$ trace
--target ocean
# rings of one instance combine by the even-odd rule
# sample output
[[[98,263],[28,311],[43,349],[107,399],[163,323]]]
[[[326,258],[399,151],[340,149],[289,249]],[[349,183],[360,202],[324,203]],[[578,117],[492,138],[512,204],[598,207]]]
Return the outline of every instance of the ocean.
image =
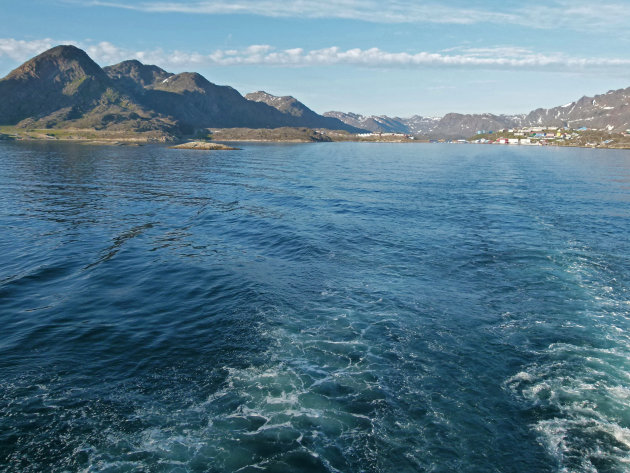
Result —
[[[495,472],[622,473],[630,470],[630,152],[567,148],[426,144],[330,143],[308,144],[240,144],[242,151],[214,152],[169,149],[164,146],[116,147],[40,142],[0,142],[0,472]]]

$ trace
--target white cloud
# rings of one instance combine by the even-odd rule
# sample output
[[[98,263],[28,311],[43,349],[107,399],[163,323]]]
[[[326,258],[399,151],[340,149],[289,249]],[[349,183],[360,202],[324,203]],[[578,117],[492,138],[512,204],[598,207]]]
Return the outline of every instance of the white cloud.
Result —
[[[609,32],[614,29],[622,29],[626,31],[630,21],[630,9],[627,3],[612,3],[604,1],[596,2],[589,0],[557,0],[553,2],[536,5],[528,4],[526,10],[528,14],[529,21],[538,21],[540,28],[563,28],[581,31],[596,30]]]
[[[395,0],[384,0],[380,1],[370,0],[321,0],[317,2],[309,2],[301,0],[278,2],[274,0],[198,1],[179,2],[157,1],[148,1],[135,3],[100,0],[95,0],[83,3],[83,5],[94,6],[103,6],[151,12],[200,14],[245,14],[272,17],[330,18],[353,19],[374,22],[397,23],[423,21],[421,22],[455,23],[462,24],[473,23],[487,16],[487,11],[471,9],[455,9],[443,6],[438,3],[412,2],[408,4]],[[496,21],[512,19],[514,15],[497,13]]]
[[[31,41],[11,39],[12,38],[0,38],[0,57],[8,57],[15,61],[23,61],[44,51],[50,48],[55,44],[52,39],[44,39]]]
[[[463,24],[486,23],[519,25],[534,28],[565,28],[574,30],[624,28],[630,23],[630,8],[622,3],[600,2],[595,3],[589,0],[556,0],[524,2],[522,7],[502,7],[496,4],[476,2],[476,7],[461,8],[437,1],[365,0],[321,0],[314,2],[299,0],[288,0],[281,2],[274,0],[225,0],[169,1],[159,0],[134,2],[123,2],[115,0],[93,0],[89,1],[65,0],[87,6],[103,6],[149,12],[221,15],[226,14],[245,14],[269,17],[302,18],[338,18],[380,23],[430,23]]]
[[[155,50],[139,51],[121,48],[109,42],[89,43],[72,43],[83,48],[97,62],[104,65],[116,63],[128,59],[137,59],[142,62],[176,70],[191,69],[207,66],[240,66],[257,65],[281,67],[344,66],[383,68],[402,68],[443,67],[504,69],[559,70],[572,72],[579,71],[600,71],[604,69],[630,69],[630,58],[580,57],[569,56],[559,53],[539,53],[526,48],[508,47],[455,49],[439,52],[388,52],[378,48],[360,49],[342,49],[336,46],[313,50],[306,50],[301,48],[277,49],[269,45],[253,45],[239,49],[216,50],[208,54],[196,52]],[[0,38],[0,58],[4,56],[16,61],[23,61],[57,44],[51,39],[29,41]]]

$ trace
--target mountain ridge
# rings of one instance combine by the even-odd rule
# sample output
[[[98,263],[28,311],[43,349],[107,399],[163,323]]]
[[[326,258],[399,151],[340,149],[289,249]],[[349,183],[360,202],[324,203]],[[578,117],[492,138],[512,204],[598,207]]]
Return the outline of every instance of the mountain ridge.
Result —
[[[163,133],[173,139],[181,135],[192,134],[197,130],[212,127],[223,128],[240,127],[261,128],[304,127],[304,119],[284,112],[263,102],[248,100],[232,87],[214,84],[198,73],[188,72],[173,74],[153,65],[146,65],[134,59],[102,68],[80,49],[70,45],[61,45],[50,49],[26,62],[0,80],[0,125],[47,128],[87,128],[96,130]],[[327,119],[313,112],[294,98],[294,105],[306,110],[309,120],[325,123],[338,129],[352,132],[361,131],[340,121]]]
[[[337,118],[348,124],[365,128],[377,133],[404,133],[435,138],[468,138],[478,131],[531,126],[551,126],[577,128],[584,127],[613,132],[621,132],[630,128],[630,88],[614,90],[591,97],[585,96],[568,104],[547,109],[539,108],[525,114],[499,115],[488,113],[472,114],[448,113],[442,117],[424,117],[417,115],[407,118],[380,116],[366,116],[348,112],[327,112],[322,115]]]

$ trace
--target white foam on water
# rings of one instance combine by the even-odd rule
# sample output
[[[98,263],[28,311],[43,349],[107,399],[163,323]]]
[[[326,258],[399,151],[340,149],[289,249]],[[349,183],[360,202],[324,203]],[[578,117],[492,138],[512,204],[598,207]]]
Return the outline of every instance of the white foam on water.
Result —
[[[551,410],[552,417],[536,421],[532,427],[549,453],[557,459],[562,471],[597,472],[595,460],[603,458],[618,465],[630,463],[630,430],[627,419],[619,418],[618,413],[630,412],[630,390],[625,386],[617,384],[619,380],[608,380],[604,372],[588,371],[582,374],[569,375],[570,367],[559,365],[534,366],[527,372],[521,372],[506,381],[506,387],[528,404],[536,409]]]
[[[575,338],[585,341],[581,344],[566,341],[553,343],[537,354],[538,362],[526,367],[505,381],[504,388],[509,391],[539,418],[531,427],[547,451],[557,462],[559,471],[565,473],[598,473],[603,464],[606,472],[627,472],[630,464],[630,339],[627,334],[628,311],[621,310],[628,302],[623,291],[618,291],[608,282],[613,280],[607,262],[596,259],[590,248],[572,242],[565,271],[569,278],[567,283],[579,288],[578,296],[581,310],[573,313],[571,318],[561,323],[563,329],[576,332]]]
[[[111,439],[110,446],[122,441],[131,443],[131,450],[141,455],[151,455],[162,463],[172,465],[176,462],[189,466],[198,461],[228,471],[238,471],[246,468],[263,469],[293,453],[312,456],[329,472],[340,471],[321,452],[329,448],[340,449],[344,457],[351,458],[355,450],[370,457],[370,438],[374,436],[375,418],[368,414],[347,409],[355,398],[380,389],[366,358],[371,349],[364,341],[362,329],[354,329],[346,312],[338,312],[335,317],[324,317],[308,324],[296,319],[266,329],[265,338],[271,342],[261,358],[269,360],[263,364],[244,367],[224,366],[225,379],[221,386],[204,401],[173,410],[155,405],[135,414],[139,419],[153,419],[152,425],[131,438]],[[108,453],[102,450],[90,454],[92,465],[102,464]],[[143,467],[143,460],[138,460],[134,467]],[[330,333],[342,334],[337,338],[329,338]],[[267,447],[269,452],[261,453]]]

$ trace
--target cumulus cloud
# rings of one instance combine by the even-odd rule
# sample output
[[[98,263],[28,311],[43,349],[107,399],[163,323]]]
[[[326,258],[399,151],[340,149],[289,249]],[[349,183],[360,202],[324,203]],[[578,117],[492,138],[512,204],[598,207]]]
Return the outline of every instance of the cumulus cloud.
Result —
[[[7,57],[15,61],[22,61],[46,50],[50,48],[55,44],[52,39],[43,39],[30,41],[22,40],[18,40],[10,38],[0,38],[0,57]]]
[[[269,45],[253,45],[238,49],[218,49],[206,54],[198,52],[155,50],[139,51],[119,47],[109,42],[80,44],[75,42],[100,64],[112,64],[128,59],[137,59],[144,63],[180,70],[208,66],[258,66],[291,67],[328,66],[348,66],[382,68],[407,68],[440,67],[506,69],[516,69],[582,71],[599,71],[606,68],[630,68],[630,58],[574,57],[558,53],[539,53],[526,48],[510,47],[454,49],[440,52],[391,52],[376,48],[363,48],[343,49],[335,46],[307,51],[303,48],[277,49]],[[52,46],[55,42],[50,39],[27,41],[11,39],[0,39],[0,57],[5,56],[17,61],[22,61]]]
[[[115,0],[93,0],[79,2],[85,6],[102,6],[150,12],[222,15],[227,14],[244,14],[271,17],[302,18],[338,18],[380,23],[424,23],[469,24],[480,23],[511,24],[537,28],[601,29],[626,28],[630,21],[630,9],[622,3],[606,1],[594,3],[589,0],[554,0],[525,2],[519,7],[500,6],[493,2],[476,2],[474,7],[451,6],[444,2],[433,1],[367,0],[321,0],[314,2],[299,0],[289,0],[282,2],[271,0],[229,0],[166,1],[162,0],[127,2]],[[80,3],[75,0],[65,0],[76,3]]]

